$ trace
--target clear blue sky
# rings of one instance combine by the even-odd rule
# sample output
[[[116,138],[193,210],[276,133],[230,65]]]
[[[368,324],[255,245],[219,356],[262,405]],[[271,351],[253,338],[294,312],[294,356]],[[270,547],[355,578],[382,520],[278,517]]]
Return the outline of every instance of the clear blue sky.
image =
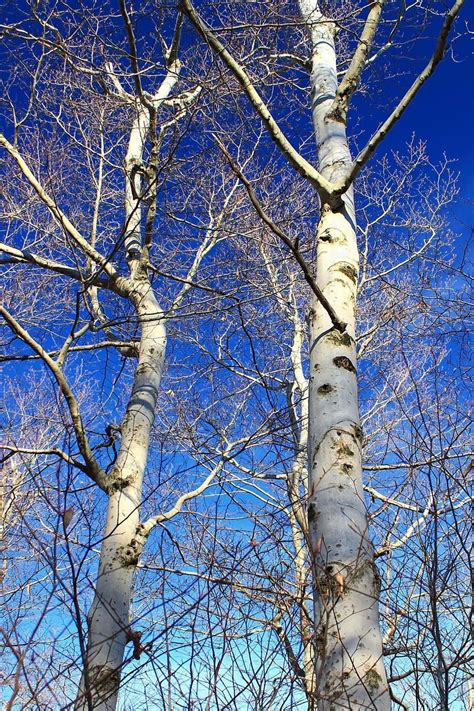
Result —
[[[473,86],[474,68],[473,56],[474,44],[472,37],[464,37],[454,43],[454,62],[449,52],[438,66],[435,72],[420,90],[413,103],[394,127],[381,148],[382,153],[390,147],[396,148],[405,143],[413,133],[420,139],[427,139],[428,153],[435,162],[445,153],[451,159],[457,160],[452,169],[457,169],[461,173],[460,184],[460,194],[453,209],[453,218],[459,218],[474,228],[474,90]],[[474,4],[468,1],[461,14],[458,29],[462,31],[462,25],[467,22],[471,31],[474,31]],[[454,220],[453,228],[460,229]]]

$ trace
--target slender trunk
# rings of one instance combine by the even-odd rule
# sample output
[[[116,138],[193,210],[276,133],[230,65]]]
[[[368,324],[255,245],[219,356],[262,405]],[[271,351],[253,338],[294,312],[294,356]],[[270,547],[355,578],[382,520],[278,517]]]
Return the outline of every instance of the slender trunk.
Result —
[[[108,508],[95,595],[88,617],[89,631],[87,657],[76,707],[77,711],[88,710],[113,711],[116,706],[126,642],[132,641],[139,646],[139,639],[131,632],[129,616],[133,578],[138,560],[146,539],[139,522],[143,477],[147,459],[150,433],[157,401],[165,353],[166,335],[164,318],[148,281],[144,280],[135,285],[132,296],[141,326],[141,337],[138,362],[131,395],[122,427],[122,443],[115,467],[110,476]]]
[[[300,628],[303,651],[304,686],[307,699],[308,711],[314,711],[316,707],[314,655],[311,618],[307,608],[307,590],[309,579],[306,561],[307,553],[307,526],[299,490],[302,482],[307,494],[307,476],[305,482],[305,474],[307,462],[308,432],[308,381],[304,374],[302,362],[302,349],[305,337],[305,327],[299,318],[295,305],[295,311],[293,316],[294,336],[291,354],[291,360],[294,374],[293,395],[289,397],[289,409],[293,414],[295,442],[295,460],[287,484],[288,495],[290,503],[290,522],[295,553],[295,568],[300,619]],[[294,399],[299,396],[299,413]]]
[[[369,536],[362,484],[361,446],[362,440],[358,404],[355,335],[355,310],[358,263],[353,195],[350,189],[344,197],[344,205],[337,210],[322,204],[317,236],[317,283],[339,316],[339,320],[348,324],[344,334],[335,329],[325,309],[315,300],[310,313],[309,466],[308,522],[315,590],[315,631],[317,696],[319,711],[335,711],[341,709],[386,711],[390,704],[383,661],[378,609],[379,583]],[[319,13],[315,0],[300,0],[300,6],[311,33],[312,45],[312,67],[311,78],[314,126],[318,148],[320,170],[325,178],[335,182],[342,179],[351,163],[344,124],[328,117],[337,87],[336,60],[334,41],[336,26]]]
[[[147,461],[151,428],[153,423],[163,367],[166,343],[166,318],[158,303],[148,279],[146,266],[147,254],[143,254],[141,231],[142,221],[142,193],[143,153],[150,125],[150,111],[138,103],[136,117],[131,130],[125,162],[126,183],[125,190],[125,213],[126,217],[124,247],[130,271],[128,283],[129,299],[134,308],[140,328],[140,344],[132,391],[121,427],[121,445],[115,466],[108,478],[108,500],[107,515],[94,599],[88,615],[88,648],[76,706],[76,711],[113,711],[116,707],[126,643],[133,642],[135,658],[140,655],[140,637],[131,629],[129,616],[134,575],[140,554],[146,542],[147,535],[140,521],[143,479]],[[172,81],[165,80],[158,95],[159,100],[170,91],[176,80]]]

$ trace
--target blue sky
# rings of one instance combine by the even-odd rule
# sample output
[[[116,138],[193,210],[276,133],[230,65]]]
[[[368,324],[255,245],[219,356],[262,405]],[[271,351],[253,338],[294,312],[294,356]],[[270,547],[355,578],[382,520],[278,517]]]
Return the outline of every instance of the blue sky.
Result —
[[[391,147],[396,148],[405,143],[413,133],[419,138],[427,140],[429,154],[435,162],[445,154],[456,162],[452,167],[460,172],[460,194],[453,208],[453,228],[459,229],[456,217],[474,226],[473,208],[474,198],[474,93],[472,89],[474,72],[472,56],[474,47],[472,37],[465,37],[455,42],[453,49],[454,62],[449,51],[434,73],[421,88],[418,94],[401,119],[393,128],[391,133],[381,147],[381,153]],[[467,1],[460,17],[459,28],[460,32],[465,21],[472,31],[474,27],[474,6]],[[471,205],[465,204],[470,200]]]

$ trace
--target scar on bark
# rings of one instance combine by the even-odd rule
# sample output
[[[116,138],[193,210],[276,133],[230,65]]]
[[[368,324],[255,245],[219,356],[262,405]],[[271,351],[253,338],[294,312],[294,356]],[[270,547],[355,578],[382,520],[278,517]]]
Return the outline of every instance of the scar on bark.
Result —
[[[319,512],[318,511],[315,503],[310,503],[308,506],[308,522],[314,524],[319,516]]]
[[[367,671],[363,680],[368,686],[372,693],[374,693],[379,689],[380,685],[383,681],[381,675],[374,669],[370,669],[372,670]]]
[[[142,523],[137,525],[135,534],[130,543],[122,547],[119,554],[122,564],[126,566],[136,566],[145,545],[149,531],[148,533]]]
[[[356,373],[356,369],[352,362],[348,357],[344,356],[338,356],[333,359],[334,365],[339,368],[343,368],[351,372]]]
[[[326,626],[323,622],[318,628],[316,632],[315,639],[315,645],[319,655],[323,658],[326,644]]]
[[[357,283],[358,274],[357,269],[353,265],[346,263],[348,264],[343,264],[339,267],[339,271],[352,281],[353,283]]]
[[[134,200],[139,200],[143,199],[146,194],[148,190],[148,185],[143,189],[141,193],[138,193],[136,186],[135,179],[137,175],[142,176],[148,179],[149,175],[145,167],[141,165],[135,164],[132,168],[130,172],[130,183],[132,194]]]
[[[108,476],[106,481],[107,491],[110,495],[118,491],[122,491],[134,481],[135,475],[134,473],[130,473],[126,476],[124,476],[119,472],[113,469]]]
[[[95,700],[100,701],[102,696],[105,700],[120,684],[121,676],[121,671],[105,664],[106,665],[92,666],[89,670],[89,681],[91,685],[96,691],[98,698]]]
[[[347,332],[341,333],[336,332],[332,330],[331,332],[327,334],[327,340],[328,340],[336,345],[341,346],[346,346],[348,347],[352,346],[354,342],[351,336]]]

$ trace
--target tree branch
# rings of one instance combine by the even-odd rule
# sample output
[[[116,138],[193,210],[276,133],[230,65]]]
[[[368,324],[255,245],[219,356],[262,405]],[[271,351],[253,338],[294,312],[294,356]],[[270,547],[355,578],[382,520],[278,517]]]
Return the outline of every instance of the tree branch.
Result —
[[[86,239],[79,232],[46,191],[31,170],[15,146],[8,141],[3,134],[0,134],[0,146],[6,149],[9,154],[15,161],[28,182],[48,209],[57,223],[73,240],[86,256],[102,268],[105,273],[115,282],[118,276],[115,270],[105,257],[92,247]]]
[[[214,138],[228,161],[231,168],[239,178],[244,186],[253,205],[258,215],[274,234],[279,237],[290,250],[301,268],[304,276],[311,289],[321,304],[327,312],[335,328],[342,333],[345,331],[347,325],[339,319],[333,308],[318,285],[310,270],[308,265],[291,239],[277,226],[264,210],[255,193],[249,180],[244,176],[239,167],[234,160],[218,137]]]
[[[171,519],[179,513],[186,502],[195,498],[208,488],[211,483],[222,469],[225,460],[223,458],[211,471],[204,481],[195,489],[185,493],[180,496],[173,507],[166,512],[157,515],[147,520],[141,527],[141,532],[144,536],[148,536],[152,529],[157,525]]]
[[[346,124],[348,108],[353,94],[357,88],[363,70],[366,64],[368,54],[372,45],[374,37],[378,27],[385,0],[375,0],[370,9],[359,41],[349,66],[339,86],[328,117]]]
[[[91,351],[104,348],[114,348],[120,351],[120,349],[131,352],[136,350],[136,342],[132,341],[120,341],[116,340],[108,341],[109,340],[96,343],[78,345],[69,347],[68,349],[68,353],[72,352]],[[14,354],[10,355],[0,355],[0,362],[24,361],[41,359],[43,357],[37,354],[35,355]],[[61,351],[57,350],[47,354],[53,358],[59,355]]]
[[[50,448],[44,448],[38,449],[22,447],[11,445],[0,444],[0,448],[10,453],[1,461],[3,462],[15,454],[33,454],[36,456],[42,455],[46,456],[53,455],[58,457],[67,463],[79,469],[88,475],[88,470],[87,466],[72,457],[62,450],[56,447]]]
[[[75,433],[78,446],[86,464],[85,472],[100,488],[106,491],[105,483],[106,479],[105,473],[98,464],[91,450],[80,412],[77,401],[73,394],[68,382],[64,374],[58,365],[17,321],[3,306],[0,306],[0,313],[13,333],[30,346],[42,359],[51,371],[66,401],[69,411]]]
[[[291,145],[253,84],[244,68],[239,64],[200,17],[189,0],[182,0],[181,6],[192,23],[213,50],[223,61],[233,74],[242,87],[247,97],[267,128],[272,139],[283,154],[300,175],[311,182],[317,190],[323,202],[327,201],[328,197],[333,194],[335,186],[325,178]]]
[[[20,250],[0,242],[0,252],[9,255],[10,258],[4,259],[0,259],[0,264],[31,264],[72,278],[82,283],[86,281],[91,284],[91,277],[88,277],[76,269],[52,260],[40,256],[25,250]],[[108,282],[100,279],[97,280],[92,277],[92,284],[106,289],[110,286]]]
[[[145,105],[147,103],[143,93],[140,76],[140,73],[138,65],[138,56],[134,31],[126,5],[125,0],[119,0],[120,11],[122,15],[126,29],[130,51],[130,61],[131,63],[136,94]]]
[[[421,87],[432,74],[444,55],[448,36],[452,26],[464,3],[464,0],[457,0],[446,15],[431,59],[410,87],[393,111],[360,152],[354,161],[351,170],[341,186],[337,187],[337,194],[344,194],[387,134],[403,114],[418,92]]]
[[[270,624],[278,636],[284,648],[289,663],[295,675],[299,679],[305,679],[305,674],[299,663],[290,641],[281,623],[281,619],[283,615],[280,611],[273,620],[270,620]]]

